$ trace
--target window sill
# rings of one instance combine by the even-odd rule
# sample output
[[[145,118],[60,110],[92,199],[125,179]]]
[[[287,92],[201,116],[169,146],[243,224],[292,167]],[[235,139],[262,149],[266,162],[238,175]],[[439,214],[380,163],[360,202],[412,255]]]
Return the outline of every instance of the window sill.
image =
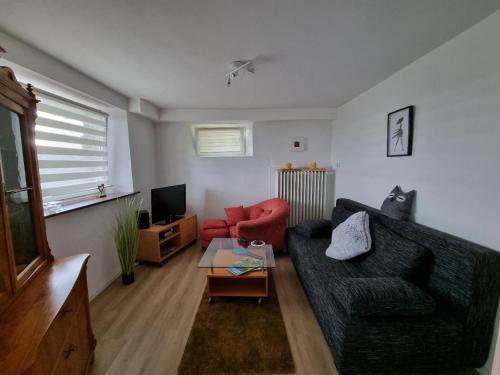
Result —
[[[100,198],[93,198],[75,203],[66,205],[60,208],[57,212],[52,212],[45,215],[45,219],[57,216],[71,212],[89,207],[102,204],[110,201],[114,201],[119,199],[128,197],[133,196],[139,193],[139,191],[135,192],[123,193],[108,193],[106,197]]]

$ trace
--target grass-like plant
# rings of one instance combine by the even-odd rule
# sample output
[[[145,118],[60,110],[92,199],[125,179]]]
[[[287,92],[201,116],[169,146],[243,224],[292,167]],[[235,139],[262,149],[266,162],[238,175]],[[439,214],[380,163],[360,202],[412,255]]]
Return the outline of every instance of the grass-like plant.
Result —
[[[138,215],[142,202],[143,201],[134,197],[125,200],[124,207],[116,217],[115,239],[114,239],[123,275],[128,276],[133,275],[134,271],[134,267],[137,255],[139,243]]]

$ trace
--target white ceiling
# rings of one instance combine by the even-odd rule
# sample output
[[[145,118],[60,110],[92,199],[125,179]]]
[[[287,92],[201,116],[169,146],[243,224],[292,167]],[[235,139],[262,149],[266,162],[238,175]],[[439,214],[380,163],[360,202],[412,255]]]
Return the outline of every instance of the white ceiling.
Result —
[[[41,49],[91,77],[130,97],[142,97],[163,108],[246,108],[337,107],[371,87],[500,8],[500,0],[226,0],[46,0],[42,1],[14,0],[0,0],[0,29]],[[231,88],[226,88],[224,76],[230,60],[257,58],[255,75],[238,77]]]

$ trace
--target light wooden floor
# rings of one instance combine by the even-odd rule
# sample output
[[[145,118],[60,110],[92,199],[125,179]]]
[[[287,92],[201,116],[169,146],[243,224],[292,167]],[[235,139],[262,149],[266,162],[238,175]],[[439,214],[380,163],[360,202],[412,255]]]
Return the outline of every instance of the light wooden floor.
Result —
[[[173,258],[160,268],[152,266],[139,266],[136,272],[136,282],[125,288],[118,279],[91,303],[91,312],[93,329],[97,339],[97,346],[91,375],[106,374],[114,375],[157,374],[176,374],[204,288],[206,271],[196,268],[202,253],[199,245],[195,245]],[[327,374],[338,374],[333,362],[331,355],[290,260],[287,256],[280,256],[276,258],[277,266],[273,273],[277,291],[296,367],[298,374],[316,375]]]

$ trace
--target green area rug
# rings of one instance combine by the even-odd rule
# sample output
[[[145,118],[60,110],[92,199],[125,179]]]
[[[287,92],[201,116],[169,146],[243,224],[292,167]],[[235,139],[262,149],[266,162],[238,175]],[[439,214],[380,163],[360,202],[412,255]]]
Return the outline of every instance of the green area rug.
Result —
[[[236,298],[217,298],[209,304],[206,290],[201,302],[178,370],[178,375],[205,374],[272,374],[295,373],[295,368],[279,303],[272,278],[270,278],[269,287],[269,297],[262,300],[261,306],[257,304],[256,299]]]

